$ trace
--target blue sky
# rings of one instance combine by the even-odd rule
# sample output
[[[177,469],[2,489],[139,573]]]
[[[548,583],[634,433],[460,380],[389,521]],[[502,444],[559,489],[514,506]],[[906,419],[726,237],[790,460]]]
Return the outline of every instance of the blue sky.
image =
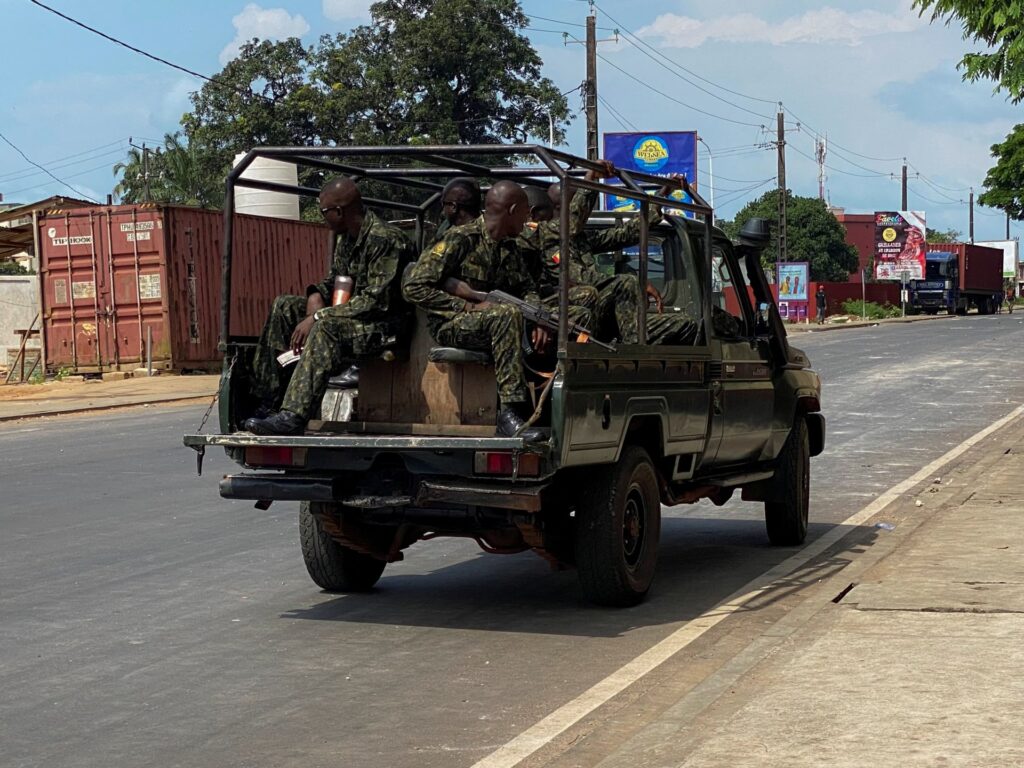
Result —
[[[624,25],[654,50],[624,42],[601,44],[599,53],[600,129],[622,131],[626,122],[644,130],[697,130],[714,153],[715,193],[719,215],[730,218],[740,206],[769,187],[776,172],[774,151],[757,148],[775,128],[775,101],[782,100],[787,110],[788,184],[797,194],[817,195],[817,168],[813,161],[815,133],[828,133],[830,148],[827,187],[831,202],[853,212],[899,208],[899,157],[911,162],[910,207],[927,211],[929,226],[967,231],[967,187],[979,191],[990,162],[989,149],[1019,121],[1024,107],[1013,107],[987,83],[963,84],[954,66],[969,46],[956,28],[928,24],[909,10],[910,0],[713,2],[708,0],[598,0],[598,22],[605,38]],[[115,183],[110,168],[123,155],[128,137],[153,142],[175,127],[200,81],[107,42],[23,0],[0,0],[0,13],[10,34],[5,36],[3,98],[0,102],[0,130],[29,156],[86,193],[102,198]],[[308,42],[325,33],[343,32],[366,18],[365,0],[217,0],[71,2],[54,0],[47,3],[106,32],[196,71],[214,74],[242,38],[298,35]],[[563,45],[562,30],[582,38],[586,0],[523,0],[525,11],[536,16],[528,33],[545,61],[545,73],[566,91],[578,85],[585,72],[582,46]],[[0,190],[7,200],[30,200],[69,190],[35,170],[6,145],[0,144]],[[1001,213],[976,209],[976,239],[1001,239],[1004,229]],[[582,152],[584,123],[581,115],[569,129],[569,149]],[[708,193],[708,158],[701,145],[699,184]],[[662,56],[694,74],[675,69]]]

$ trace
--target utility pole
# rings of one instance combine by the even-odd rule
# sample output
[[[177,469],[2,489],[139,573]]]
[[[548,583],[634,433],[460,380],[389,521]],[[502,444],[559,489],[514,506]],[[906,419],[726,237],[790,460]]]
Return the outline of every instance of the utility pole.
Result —
[[[586,17],[586,117],[587,133],[586,146],[588,159],[595,160],[599,158],[598,139],[597,73],[596,28],[596,15],[592,7],[590,14]]]
[[[969,202],[969,242],[974,244],[974,195],[973,186],[970,187]]]
[[[901,186],[902,190],[901,201],[901,210],[905,211],[908,210],[908,182],[907,161],[904,156],[903,161],[901,175]]]
[[[142,146],[143,156],[143,170],[144,198],[146,203],[151,202],[151,197],[149,181],[149,150],[144,142]]]
[[[776,143],[778,155],[778,168],[777,173],[778,193],[778,262],[782,263],[787,261],[787,207],[785,149],[785,135],[784,114],[782,102],[779,102],[777,117],[777,136]]]
[[[704,144],[708,152],[709,170],[710,204],[713,210],[714,208],[714,194],[715,196],[714,187],[713,164],[713,154],[711,149],[704,139],[704,138],[698,135],[697,137],[697,141]]]
[[[1010,215],[1008,210],[1005,215],[1005,239],[1010,241]]]

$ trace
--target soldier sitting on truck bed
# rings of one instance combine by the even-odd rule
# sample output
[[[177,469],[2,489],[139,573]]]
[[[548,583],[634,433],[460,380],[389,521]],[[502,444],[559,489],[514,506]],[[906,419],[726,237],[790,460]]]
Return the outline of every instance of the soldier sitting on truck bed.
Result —
[[[483,215],[472,223],[450,229],[440,241],[425,251],[403,280],[403,293],[406,299],[427,311],[430,333],[439,344],[488,352],[493,358],[501,408],[497,420],[497,435],[511,436],[517,433],[529,442],[543,437],[538,429],[521,430],[530,414],[522,354],[524,318],[515,306],[468,302],[443,289],[448,278],[456,278],[478,291],[500,290],[530,301],[538,301],[535,284],[517,239],[524,227],[529,212],[526,192],[512,181],[499,181],[487,192]],[[546,347],[549,340],[547,329],[536,327],[532,329],[532,345],[536,350]],[[581,313],[575,316],[581,323],[588,319]]]
[[[573,197],[570,212],[571,249],[570,278],[574,286],[571,291],[591,290],[597,292],[596,299],[589,305],[593,310],[595,331],[612,328],[624,344],[638,343],[637,315],[641,294],[636,276],[631,274],[605,275],[597,269],[594,255],[637,245],[640,239],[640,219],[638,215],[623,224],[602,229],[588,230],[584,226],[597,202],[597,192],[581,188]],[[540,221],[535,230],[535,243],[543,252],[543,270],[538,279],[542,295],[557,297],[561,244],[558,220],[561,197],[559,183],[549,186],[547,207],[539,204],[532,210],[534,218]],[[662,298],[656,289],[648,282],[645,294],[655,301],[657,314],[649,314],[646,319],[646,344],[665,344],[682,343],[694,334],[697,326],[690,317],[680,313],[663,314]],[[660,207],[651,205],[648,214],[648,224],[655,224],[663,216]],[[675,184],[667,184],[657,192],[659,196],[667,196]],[[597,172],[588,172],[587,178],[597,178]],[[603,177],[608,177],[612,172],[606,171]]]
[[[480,216],[482,199],[480,187],[474,179],[466,177],[459,177],[452,180],[445,185],[442,194],[442,220],[435,233],[432,244],[438,242],[449,229],[453,227],[468,224]]]
[[[266,403],[278,393],[281,369],[275,358],[285,350],[302,351],[278,412],[266,417],[254,417],[244,421],[244,428],[256,434],[300,434],[325,393],[328,380],[352,362],[379,356],[386,348],[394,345],[408,323],[409,313],[399,294],[400,270],[414,258],[415,250],[400,230],[364,208],[360,192],[353,180],[342,177],[326,183],[319,196],[321,212],[328,225],[340,237],[330,272],[320,284],[307,286],[307,296],[278,296],[260,339],[256,355],[254,388]],[[351,296],[346,303],[330,306],[336,276],[352,278]]]

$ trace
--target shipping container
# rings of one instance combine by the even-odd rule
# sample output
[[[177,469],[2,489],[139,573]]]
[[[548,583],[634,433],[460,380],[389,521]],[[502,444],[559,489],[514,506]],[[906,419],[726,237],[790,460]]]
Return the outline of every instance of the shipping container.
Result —
[[[942,252],[956,254],[959,266],[960,290],[979,293],[1001,293],[1003,288],[1003,254],[1001,250],[976,244],[958,243],[926,243],[927,252]]]
[[[134,369],[146,363],[147,334],[151,336],[153,367],[164,370],[216,370],[220,364],[221,249],[224,229],[222,212],[175,206],[120,205],[84,208],[48,214],[38,219],[45,356],[48,368],[84,373]],[[257,216],[236,215],[232,290],[231,335],[258,337],[274,297],[282,293],[305,294],[305,286],[323,278],[329,259],[329,232],[322,225]]]

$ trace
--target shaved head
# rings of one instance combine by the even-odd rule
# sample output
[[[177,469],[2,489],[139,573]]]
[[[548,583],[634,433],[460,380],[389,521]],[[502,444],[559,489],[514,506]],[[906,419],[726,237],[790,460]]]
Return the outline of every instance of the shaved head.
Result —
[[[498,240],[520,234],[529,216],[529,205],[526,192],[516,183],[503,179],[490,188],[485,199],[485,224],[490,236]]]
[[[319,205],[325,221],[336,234],[356,235],[361,230],[363,219],[363,204],[360,190],[351,178],[343,176],[332,179],[323,185],[319,195]]]

